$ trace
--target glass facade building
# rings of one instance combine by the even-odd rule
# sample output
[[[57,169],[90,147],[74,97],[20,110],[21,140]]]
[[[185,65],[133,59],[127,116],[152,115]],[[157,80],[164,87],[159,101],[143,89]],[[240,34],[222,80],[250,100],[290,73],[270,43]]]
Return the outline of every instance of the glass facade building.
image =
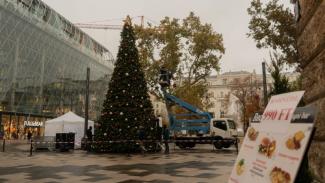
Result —
[[[90,98],[89,113],[90,119],[96,120],[99,115],[106,92],[110,75],[113,70],[113,58],[108,50],[74,25],[45,4],[38,0],[0,0],[0,133],[8,138],[19,138],[20,133],[26,133],[26,129],[33,127],[40,128],[38,124],[42,124],[46,119],[60,115],[71,110],[80,116],[84,116],[86,76],[87,67],[90,67]],[[36,130],[39,135],[41,135],[41,130]]]

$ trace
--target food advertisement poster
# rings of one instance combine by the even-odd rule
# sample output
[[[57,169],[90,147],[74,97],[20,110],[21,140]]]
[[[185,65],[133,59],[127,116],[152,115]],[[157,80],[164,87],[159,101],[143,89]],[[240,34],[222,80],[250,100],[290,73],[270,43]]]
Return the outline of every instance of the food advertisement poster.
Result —
[[[294,181],[307,148],[314,125],[315,113],[314,108],[308,107],[296,108],[296,106],[288,105],[282,105],[284,106],[288,106],[294,111],[288,115],[290,117],[289,121],[283,121],[286,127],[285,131],[270,128],[270,125],[264,125],[272,122],[270,121],[263,121],[263,116],[260,123],[253,123],[247,131],[246,135],[242,143],[240,151],[229,179],[229,183],[293,183]],[[278,124],[275,125],[271,128],[278,128]],[[294,102],[290,101],[296,105],[300,102]],[[300,101],[301,96],[300,97],[295,99]],[[293,95],[297,94],[295,91]],[[275,108],[271,107],[273,111]],[[281,110],[283,109],[280,105]]]

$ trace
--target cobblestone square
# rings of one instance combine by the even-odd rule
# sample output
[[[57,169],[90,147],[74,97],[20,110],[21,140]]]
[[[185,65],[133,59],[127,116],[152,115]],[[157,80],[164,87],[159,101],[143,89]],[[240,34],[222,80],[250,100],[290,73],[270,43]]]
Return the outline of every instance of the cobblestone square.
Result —
[[[162,153],[140,155],[140,154],[128,156],[119,154],[97,154],[89,153],[79,150],[64,153],[58,152],[35,152],[29,158],[28,145],[17,145],[13,148],[8,147],[6,152],[0,152],[0,182],[42,182],[46,183],[63,182],[106,182],[133,183],[142,182],[179,183],[199,182],[203,183],[227,182],[227,180],[236,157],[235,149],[219,150],[213,150],[211,145],[199,145],[196,149],[182,150],[175,148],[171,144],[171,152],[168,156]]]

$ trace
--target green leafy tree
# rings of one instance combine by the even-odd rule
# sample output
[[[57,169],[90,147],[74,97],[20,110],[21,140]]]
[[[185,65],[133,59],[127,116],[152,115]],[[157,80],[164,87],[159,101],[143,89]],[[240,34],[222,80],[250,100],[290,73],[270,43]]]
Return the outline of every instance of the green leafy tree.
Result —
[[[289,8],[285,8],[284,5],[279,3],[278,0],[272,0],[264,4],[259,0],[251,0],[251,6],[247,9],[248,13],[251,17],[249,24],[249,32],[247,35],[255,40],[257,48],[266,48],[271,49],[276,52],[280,59],[287,63],[298,63],[298,58],[296,40],[296,31],[294,15]]]
[[[139,131],[142,130],[145,135],[144,138],[154,139],[156,137],[155,120],[152,105],[149,98],[147,86],[144,75],[139,60],[138,51],[135,44],[135,37],[132,25],[130,19],[128,18],[123,28],[121,35],[121,41],[113,74],[110,82],[99,123],[100,126],[96,132],[96,136],[97,140],[135,140],[139,139]],[[112,143],[109,147],[108,144],[98,147],[100,149],[109,150],[116,152],[136,151],[137,149],[136,143]]]
[[[278,58],[276,54],[273,55],[275,56],[270,55],[271,61],[271,65],[268,69],[271,74],[271,76],[273,79],[273,85],[271,89],[270,96],[289,92],[291,91],[291,90],[288,78],[283,74],[281,72],[283,65],[282,63],[281,65],[281,60]]]
[[[297,57],[296,34],[295,22],[293,13],[287,8],[284,7],[284,5],[279,3],[278,0],[272,0],[264,4],[259,0],[251,0],[251,6],[247,9],[248,13],[251,17],[249,24],[249,31],[248,36],[252,38],[256,41],[256,48],[264,48],[271,49],[270,53],[270,57],[271,63],[268,69],[274,81],[272,89],[269,95],[274,95],[284,93],[290,91],[290,87],[289,82],[285,75],[281,73],[286,64],[298,63]]]
[[[199,106],[207,107],[209,104],[205,105],[204,95],[206,97],[207,86],[205,80],[208,75],[213,71],[219,71],[219,62],[225,51],[222,35],[214,31],[211,25],[212,24],[202,23],[199,17],[192,12],[187,17],[181,21],[177,19],[166,17],[156,27],[150,24],[145,28],[136,25],[136,32],[141,64],[145,71],[149,83],[152,89],[155,91],[158,80],[159,68],[163,66],[172,72],[176,80],[183,81],[178,83],[177,88],[174,92],[181,98],[190,103],[194,102]],[[180,92],[186,88],[188,92],[187,94]],[[190,92],[191,96],[187,97]],[[198,103],[194,101],[200,101]]]

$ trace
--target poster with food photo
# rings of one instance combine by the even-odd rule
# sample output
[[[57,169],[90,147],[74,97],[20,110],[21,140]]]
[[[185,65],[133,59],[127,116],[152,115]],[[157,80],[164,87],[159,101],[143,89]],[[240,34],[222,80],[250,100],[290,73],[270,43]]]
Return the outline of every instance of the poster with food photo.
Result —
[[[294,183],[298,170],[310,143],[310,139],[314,130],[315,109],[309,107],[299,108],[295,109],[303,93],[304,92],[293,92],[272,97],[269,103],[264,112],[260,122],[252,123],[246,134],[229,180],[229,182],[236,183]]]
[[[238,183],[243,181],[247,179],[247,177],[250,173],[249,171],[253,162],[255,159],[257,151],[257,141],[256,141],[258,134],[257,136],[255,132],[259,131],[257,126],[252,126],[247,130],[251,129],[255,129],[253,130],[249,130],[253,133],[252,134],[246,133],[246,135],[243,141],[238,155],[230,177],[229,182],[234,183]],[[255,140],[251,140],[249,136],[250,135],[254,135]]]
[[[236,159],[235,165],[233,168],[229,181],[229,182],[234,183],[238,183],[244,181],[242,180],[246,180],[249,173],[249,169],[252,162],[252,157],[247,154],[241,154],[244,156],[238,156],[237,161]]]
[[[279,147],[279,151],[276,158],[274,162],[274,167],[279,167],[282,165],[287,165],[280,170],[286,172],[280,175],[286,175],[287,178],[289,174],[290,176],[291,180],[285,179],[289,183],[293,182],[296,176],[309,144],[312,133],[314,126],[315,113],[315,109],[308,107],[301,108],[297,108],[294,114],[289,127],[286,134],[283,135],[283,139]],[[272,181],[276,183],[276,180]]]

